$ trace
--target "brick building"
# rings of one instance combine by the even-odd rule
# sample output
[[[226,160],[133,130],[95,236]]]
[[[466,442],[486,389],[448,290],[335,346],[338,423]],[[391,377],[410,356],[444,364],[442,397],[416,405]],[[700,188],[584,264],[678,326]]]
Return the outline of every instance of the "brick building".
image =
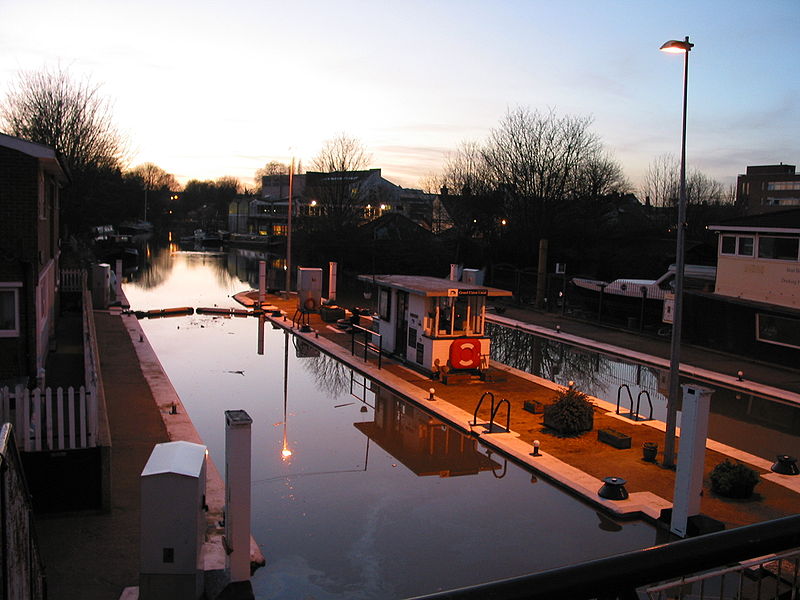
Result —
[[[14,384],[34,385],[41,375],[55,326],[55,301],[58,284],[59,262],[59,192],[67,180],[66,173],[53,148],[0,133],[0,386]]]
[[[800,174],[795,173],[795,166],[781,163],[777,165],[748,166],[745,174],[740,174],[737,179],[736,198],[736,206],[746,214],[756,214],[800,206]]]

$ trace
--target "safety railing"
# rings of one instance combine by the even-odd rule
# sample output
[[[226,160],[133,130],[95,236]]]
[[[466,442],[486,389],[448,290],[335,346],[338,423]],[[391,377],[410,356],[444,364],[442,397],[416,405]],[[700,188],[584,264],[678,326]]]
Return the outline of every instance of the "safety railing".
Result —
[[[731,566],[744,561],[754,561],[754,564],[765,565],[778,559],[786,552],[791,556],[800,550],[800,514],[679,541],[622,554],[518,577],[417,597],[416,600],[474,600],[490,598],[494,600],[550,600],[556,598],[568,598],[572,600],[626,600],[642,597],[639,591],[646,593],[648,589],[658,591],[660,583],[701,573],[707,578],[725,573]],[[789,590],[781,592],[780,598],[798,598],[798,580],[791,576],[781,582]],[[736,596],[732,594],[726,598],[774,598],[774,595],[748,596]],[[673,594],[669,598],[678,598],[682,596]],[[761,585],[765,593],[771,592]]]
[[[635,407],[631,392],[629,387],[627,384],[623,384],[618,387],[616,410],[616,414],[620,415],[620,408],[623,390],[626,392],[629,400],[630,408],[629,416],[633,421],[638,421],[640,416],[641,399],[644,395],[648,403],[649,409],[649,414],[646,420],[652,420],[653,408],[651,399],[648,390],[641,390],[637,396]]]
[[[369,329],[354,324],[351,329],[351,355],[356,356],[356,345],[363,346],[363,357],[365,362],[368,362],[368,353],[371,351],[377,355],[377,366],[380,370],[382,366],[382,335]],[[363,335],[363,341],[358,339],[358,334]],[[377,338],[378,343],[373,342]]]

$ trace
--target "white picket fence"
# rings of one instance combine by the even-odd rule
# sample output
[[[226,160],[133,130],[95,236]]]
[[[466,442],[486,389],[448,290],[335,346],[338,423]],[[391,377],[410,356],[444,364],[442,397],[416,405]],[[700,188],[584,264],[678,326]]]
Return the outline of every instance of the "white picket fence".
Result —
[[[92,394],[82,386],[76,390],[70,387],[65,390],[59,387],[54,390],[47,388],[43,391],[38,388],[31,390],[18,385],[13,391],[7,387],[0,389],[0,422],[14,423],[21,451],[29,452],[90,448],[97,446],[97,421],[98,411],[96,394]]]
[[[82,292],[87,286],[87,273],[85,269],[60,269],[60,290],[66,292]]]

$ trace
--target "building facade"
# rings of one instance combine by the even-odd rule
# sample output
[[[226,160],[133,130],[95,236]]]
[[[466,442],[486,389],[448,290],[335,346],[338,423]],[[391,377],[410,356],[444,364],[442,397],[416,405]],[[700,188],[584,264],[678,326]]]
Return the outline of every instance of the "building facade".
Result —
[[[687,297],[690,322],[684,324],[690,341],[709,343],[716,348],[772,362],[793,366],[800,364],[800,208],[734,219],[708,228],[719,233],[716,281],[713,294],[689,293]]]
[[[59,201],[61,189],[67,182],[66,173],[52,148],[0,133],[0,291],[0,385],[14,384],[35,385],[43,376],[50,339],[54,332],[59,269]]]
[[[784,210],[791,207],[800,206],[800,174],[795,173],[795,166],[781,163],[777,165],[748,166],[745,174],[740,174],[737,179],[736,200],[736,206],[746,214],[755,214],[778,210]]]

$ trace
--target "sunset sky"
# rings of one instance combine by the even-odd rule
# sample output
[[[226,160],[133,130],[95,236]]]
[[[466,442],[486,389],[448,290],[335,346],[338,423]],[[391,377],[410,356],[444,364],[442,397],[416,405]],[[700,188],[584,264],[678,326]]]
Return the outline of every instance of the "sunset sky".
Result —
[[[683,58],[657,51],[663,42],[688,36],[696,45],[689,58],[688,164],[729,185],[749,165],[800,161],[800,0],[578,1],[400,0],[384,1],[268,1],[140,0],[136,2],[69,0],[0,0],[0,96],[19,71],[61,65],[78,77],[89,76],[114,103],[115,122],[131,141],[132,166],[150,160],[183,181],[234,175],[250,186],[256,169],[271,160],[288,161],[292,155],[308,163],[326,140],[342,132],[360,139],[388,179],[407,187],[417,187],[420,178],[440,170],[446,154],[464,140],[482,140],[509,108],[520,106],[594,117],[593,127],[636,186],[656,155],[679,152]]]

